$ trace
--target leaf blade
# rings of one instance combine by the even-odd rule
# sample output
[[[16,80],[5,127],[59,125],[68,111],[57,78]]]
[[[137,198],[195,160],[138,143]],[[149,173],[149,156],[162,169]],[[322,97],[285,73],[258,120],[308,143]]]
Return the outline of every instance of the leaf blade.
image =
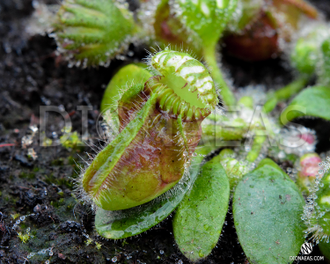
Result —
[[[288,107],[282,112],[281,116],[281,120],[284,125],[295,118],[305,116],[310,116],[322,118],[326,120],[330,120],[330,88],[322,86],[314,86],[316,87],[311,87],[304,90],[294,98]]]
[[[237,186],[234,196],[233,203],[233,207],[234,221],[239,240],[246,255],[251,263],[285,263],[292,262],[289,256],[296,256],[300,249],[301,245],[304,241],[304,235],[303,231],[305,228],[301,216],[305,202],[300,192],[294,182],[273,162],[265,162],[255,170],[245,175]]]
[[[219,239],[228,208],[230,188],[228,179],[226,173],[218,159],[216,158],[208,162],[202,167],[200,175],[195,182],[191,192],[187,194],[179,206],[173,220],[173,226],[174,236],[180,250],[186,257],[192,261],[196,261],[209,255]]]

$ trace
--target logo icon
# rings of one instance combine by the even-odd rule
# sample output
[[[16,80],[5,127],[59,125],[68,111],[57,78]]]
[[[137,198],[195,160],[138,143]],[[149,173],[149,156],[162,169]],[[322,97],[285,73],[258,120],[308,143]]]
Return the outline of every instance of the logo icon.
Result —
[[[305,242],[301,247],[301,252],[305,255],[309,255],[313,250],[313,245],[311,243]]]

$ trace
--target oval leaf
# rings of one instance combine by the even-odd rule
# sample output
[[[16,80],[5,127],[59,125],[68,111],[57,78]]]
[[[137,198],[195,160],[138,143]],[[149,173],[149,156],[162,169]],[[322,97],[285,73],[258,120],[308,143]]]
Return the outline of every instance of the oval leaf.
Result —
[[[305,116],[312,116],[322,118],[330,121],[330,88],[321,86],[317,86],[315,87],[311,87],[304,90],[298,95],[294,98],[288,107],[282,112],[281,117],[281,121],[283,125],[287,124],[287,123],[295,118]]]
[[[304,236],[303,231],[305,227],[301,219],[301,216],[305,202],[295,183],[272,161],[266,158],[266,162],[262,162],[253,172],[246,174],[237,186],[234,196],[233,203],[233,207],[234,221],[239,240],[246,255],[251,263],[265,264],[274,263],[287,263],[292,262],[289,256],[296,256],[299,252],[301,246],[304,241]]]
[[[228,209],[229,195],[230,190],[229,183],[226,173],[221,164],[218,158],[208,161],[202,168],[201,172],[194,185],[190,193],[186,195],[180,204],[175,215],[173,222],[174,237],[181,251],[186,257],[192,261],[196,261],[209,255],[219,239],[226,214]]]
[[[207,154],[214,149],[210,147],[203,147],[197,151],[196,149],[197,156],[192,159],[189,171],[189,176],[185,177],[175,186],[170,190],[152,201],[143,205],[126,210],[114,211],[107,211],[100,208],[97,208],[95,219],[95,227],[98,233],[105,238],[114,239],[122,239],[139,234],[151,228],[166,218],[178,205],[182,200],[185,194],[195,181],[200,168],[200,164],[206,154]]]

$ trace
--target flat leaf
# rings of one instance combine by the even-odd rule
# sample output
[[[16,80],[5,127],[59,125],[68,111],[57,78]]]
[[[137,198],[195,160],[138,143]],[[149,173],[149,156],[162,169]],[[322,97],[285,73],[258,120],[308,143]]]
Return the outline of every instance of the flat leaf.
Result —
[[[221,164],[218,158],[208,161],[202,168],[200,174],[195,182],[191,192],[186,195],[180,204],[175,215],[173,222],[174,237],[181,251],[186,257],[192,261],[196,261],[209,255],[219,239],[228,208],[230,187],[226,173]]]
[[[310,116],[322,118],[330,121],[330,88],[322,86],[314,86],[316,87],[311,87],[304,90],[294,98],[288,107],[282,112],[281,117],[281,121],[284,125],[295,118],[305,116]]]
[[[246,255],[251,263],[265,264],[274,263],[288,263],[292,262],[289,256],[296,256],[299,252],[301,246],[304,241],[304,232],[305,227],[301,219],[301,216],[305,202],[298,188],[295,184],[273,161],[266,159],[253,171],[245,175],[237,186],[233,200],[233,209],[234,221],[239,240]]]
[[[200,166],[200,164],[205,154],[207,154],[215,148],[203,147],[197,150],[196,149],[197,156],[192,159],[189,171],[189,176],[184,177],[181,181],[170,190],[152,201],[143,205],[126,210],[114,211],[107,211],[97,207],[95,219],[95,227],[98,233],[105,238],[116,239],[122,239],[139,234],[151,228],[166,218],[178,205],[182,200],[184,196],[196,179]]]

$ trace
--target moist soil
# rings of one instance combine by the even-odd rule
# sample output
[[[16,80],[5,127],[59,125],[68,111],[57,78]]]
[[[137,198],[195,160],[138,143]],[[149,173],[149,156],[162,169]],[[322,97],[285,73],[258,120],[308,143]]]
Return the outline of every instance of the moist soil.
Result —
[[[148,263],[189,263],[176,246],[172,231],[172,216],[147,232],[129,239],[113,241],[101,238],[93,228],[94,216],[90,207],[79,200],[75,194],[76,180],[89,157],[89,153],[93,153],[104,144],[95,128],[99,117],[99,107],[105,87],[117,69],[126,63],[147,56],[143,47],[130,46],[132,56],[125,61],[114,60],[108,68],[87,69],[69,68],[63,58],[55,55],[56,45],[53,39],[43,35],[28,36],[25,32],[25,23],[33,12],[32,1],[26,0],[0,0],[0,7],[0,195],[0,263]],[[278,59],[257,63],[247,63],[224,56],[223,66],[235,87],[262,84],[266,87],[277,88],[289,83],[293,77],[284,60]],[[210,256],[199,263],[248,263],[236,235],[230,209],[227,216],[220,240]],[[89,135],[84,146],[63,147],[59,142],[64,124],[64,116],[69,116],[72,123],[72,130],[82,134],[83,113],[77,108],[78,104],[89,107],[87,123]],[[330,149],[328,136],[329,124],[320,120],[315,119],[298,121],[306,126],[315,129],[319,140],[316,151],[323,152]],[[58,112],[48,112],[46,122],[41,117],[41,106],[55,106]],[[329,15],[329,4],[321,0],[312,2]],[[47,141],[39,136],[45,136],[58,146],[47,146]],[[313,254],[317,256],[321,254],[315,246]],[[45,125],[45,130],[41,130],[40,124]],[[46,1],[51,4],[57,1]]]

